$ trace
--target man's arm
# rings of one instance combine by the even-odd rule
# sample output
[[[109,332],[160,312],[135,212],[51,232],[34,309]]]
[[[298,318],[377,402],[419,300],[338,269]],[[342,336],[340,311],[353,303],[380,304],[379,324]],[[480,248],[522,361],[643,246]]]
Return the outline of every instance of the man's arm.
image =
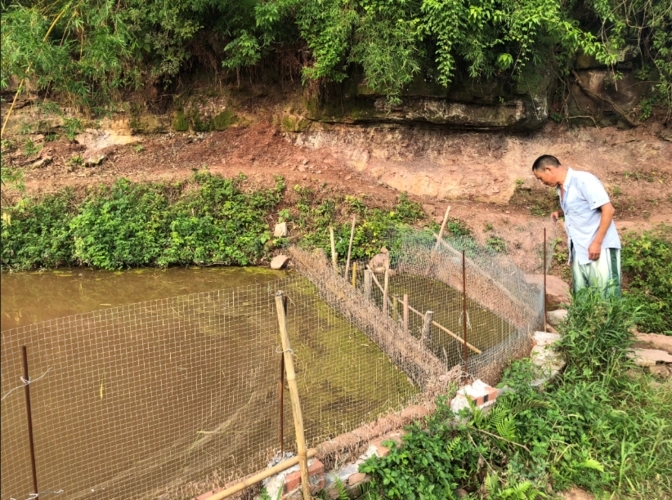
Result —
[[[593,241],[590,245],[588,249],[589,258],[592,260],[597,260],[600,256],[602,243],[608,229],[613,219],[615,213],[615,209],[610,201],[600,207],[601,213],[601,218],[597,233]]]

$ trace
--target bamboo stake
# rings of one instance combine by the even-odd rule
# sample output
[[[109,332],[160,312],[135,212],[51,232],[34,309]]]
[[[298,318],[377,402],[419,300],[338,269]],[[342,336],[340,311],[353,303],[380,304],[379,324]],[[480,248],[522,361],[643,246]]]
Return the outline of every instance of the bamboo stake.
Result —
[[[546,246],[546,229],[544,226],[543,232],[544,236],[543,240],[543,316],[544,332],[547,332],[547,317],[546,306],[547,276],[546,263],[547,265],[546,256],[547,249]]]
[[[423,344],[426,346],[429,343],[431,331],[431,326],[433,322],[433,311],[427,311],[423,318],[423,323],[421,339]]]
[[[227,489],[208,497],[208,500],[222,500],[231,496],[241,491],[245,488],[253,485],[263,480],[287,469],[299,463],[301,457],[295,456],[268,469],[262,471]],[[317,455],[317,450],[312,448],[307,450],[306,457],[311,458]]]
[[[388,311],[388,306],[389,278],[389,268],[386,268],[385,273],[384,281],[383,300],[383,314],[386,315]]]
[[[330,241],[331,245],[332,263],[334,270],[338,271],[337,256],[336,250],[335,247],[335,240],[334,231],[333,227],[330,227]]]
[[[25,394],[27,417],[29,440],[33,485],[35,495],[37,495],[39,490],[38,489],[36,465],[34,440],[32,416],[30,392],[29,382],[30,381],[28,369],[27,348],[24,344],[22,347],[22,352],[24,371],[24,380],[28,382],[24,383],[25,389]]]
[[[431,325],[435,326],[451,336],[460,342],[460,343],[465,344],[465,342],[463,338],[453,332],[442,325],[433,320]],[[424,318],[424,316],[421,312],[409,305],[408,304],[408,309],[419,316]],[[467,342],[467,347],[478,354],[483,353],[479,349]]]
[[[351,255],[351,251],[354,237],[354,233],[356,220],[356,216],[354,215],[353,215],[350,238],[349,243],[346,265],[344,276],[347,279],[348,274]]]
[[[353,288],[356,288],[357,278],[357,263],[355,262],[353,263],[352,272],[352,284]]]
[[[275,297],[278,320],[287,377],[289,388],[295,427],[295,434],[297,445],[297,455],[299,459],[303,496],[305,500],[311,499],[307,458],[306,447],[303,422],[295,371],[293,363],[292,354],[287,330],[286,319],[283,303],[283,292],[278,292]]]
[[[468,350],[466,346],[467,336],[467,306],[466,283],[466,253],[464,249],[462,252],[462,261],[463,295],[463,337],[465,342],[463,345],[463,355],[465,367],[463,372],[468,373]]]
[[[383,295],[385,295],[385,291],[383,286],[380,283],[375,276],[375,272],[371,271],[371,275],[373,283],[377,286]],[[389,298],[387,300],[388,304],[391,304],[391,302]]]
[[[369,269],[365,269],[364,274],[364,295],[367,300],[370,300],[371,296],[372,282],[372,277],[373,273],[374,272]]]
[[[281,355],[279,384],[279,429],[280,451],[281,460],[284,456],[284,379],[285,369],[284,354],[282,357]],[[283,308],[286,316],[287,311],[287,297],[283,295]]]
[[[398,320],[398,301],[399,303],[398,297],[394,296],[393,297],[393,319],[395,322],[395,324]]]
[[[409,334],[409,312],[408,295],[404,293],[403,300],[403,329],[405,334]]]
[[[433,250],[435,253],[438,248],[440,244],[438,240],[442,239],[445,228],[451,208],[452,207],[448,206],[445,212],[441,227],[440,228],[439,237],[436,244]]]

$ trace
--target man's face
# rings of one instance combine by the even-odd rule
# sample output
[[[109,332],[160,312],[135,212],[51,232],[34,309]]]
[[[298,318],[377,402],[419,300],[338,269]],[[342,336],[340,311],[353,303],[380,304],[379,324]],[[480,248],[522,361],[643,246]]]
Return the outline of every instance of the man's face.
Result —
[[[560,180],[558,175],[559,173],[559,168],[547,167],[543,170],[536,170],[533,172],[536,178],[544,184],[548,186],[555,187],[559,184]]]

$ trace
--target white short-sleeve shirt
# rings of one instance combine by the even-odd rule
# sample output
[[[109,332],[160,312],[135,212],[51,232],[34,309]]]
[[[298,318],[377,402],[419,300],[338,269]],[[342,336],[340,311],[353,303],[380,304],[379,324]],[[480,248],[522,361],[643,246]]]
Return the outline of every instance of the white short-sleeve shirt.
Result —
[[[588,172],[578,171],[569,168],[563,186],[565,193],[563,198],[559,187],[558,193],[565,218],[565,228],[568,235],[570,249],[574,247],[574,257],[578,259],[579,264],[587,264],[591,262],[589,258],[588,249],[595,237],[599,227],[601,219],[600,207],[611,201],[603,185],[597,177]],[[612,221],[603,239],[602,248],[621,248],[620,240],[614,222]]]

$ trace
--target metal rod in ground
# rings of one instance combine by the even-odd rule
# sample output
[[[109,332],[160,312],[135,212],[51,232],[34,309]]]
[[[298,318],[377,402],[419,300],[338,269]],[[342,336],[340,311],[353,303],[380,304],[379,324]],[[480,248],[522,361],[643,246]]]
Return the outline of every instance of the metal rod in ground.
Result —
[[[289,387],[295,430],[295,435],[297,446],[297,454],[299,460],[302,488],[304,500],[310,500],[311,498],[307,457],[307,452],[304,432],[304,428],[295,371],[293,363],[291,347],[288,334],[286,322],[286,316],[283,303],[283,292],[278,292],[275,297],[278,320],[287,376],[287,380]]]
[[[354,215],[353,214],[349,244],[347,256],[346,265],[344,276],[347,281],[348,274],[351,255],[351,251],[354,237],[354,233],[356,220],[356,216]]]
[[[285,368],[284,355],[282,355],[280,363],[279,392],[279,430],[280,452],[280,459],[284,459],[284,378]],[[283,306],[286,318],[287,310],[287,296],[283,295]]]
[[[383,300],[382,310],[384,315],[386,315],[388,311],[388,306],[389,278],[389,268],[386,268],[385,271],[384,279]]]
[[[335,247],[335,240],[334,231],[333,227],[330,227],[330,240],[331,246],[332,262],[333,268],[338,272],[337,255]]]
[[[35,453],[33,428],[32,419],[32,413],[30,395],[30,382],[28,366],[27,351],[27,347],[22,345],[22,350],[24,373],[24,381],[25,393],[27,416],[27,420],[29,439],[32,474],[34,494],[38,494],[38,487],[36,466]]]
[[[468,374],[468,359],[467,336],[467,306],[466,283],[466,258],[465,249],[462,252],[462,261],[463,301],[463,340],[464,338],[463,347],[464,372]]]
[[[544,296],[543,294],[544,302],[544,331],[546,331],[546,228],[544,228],[544,265],[543,263],[544,271]]]

